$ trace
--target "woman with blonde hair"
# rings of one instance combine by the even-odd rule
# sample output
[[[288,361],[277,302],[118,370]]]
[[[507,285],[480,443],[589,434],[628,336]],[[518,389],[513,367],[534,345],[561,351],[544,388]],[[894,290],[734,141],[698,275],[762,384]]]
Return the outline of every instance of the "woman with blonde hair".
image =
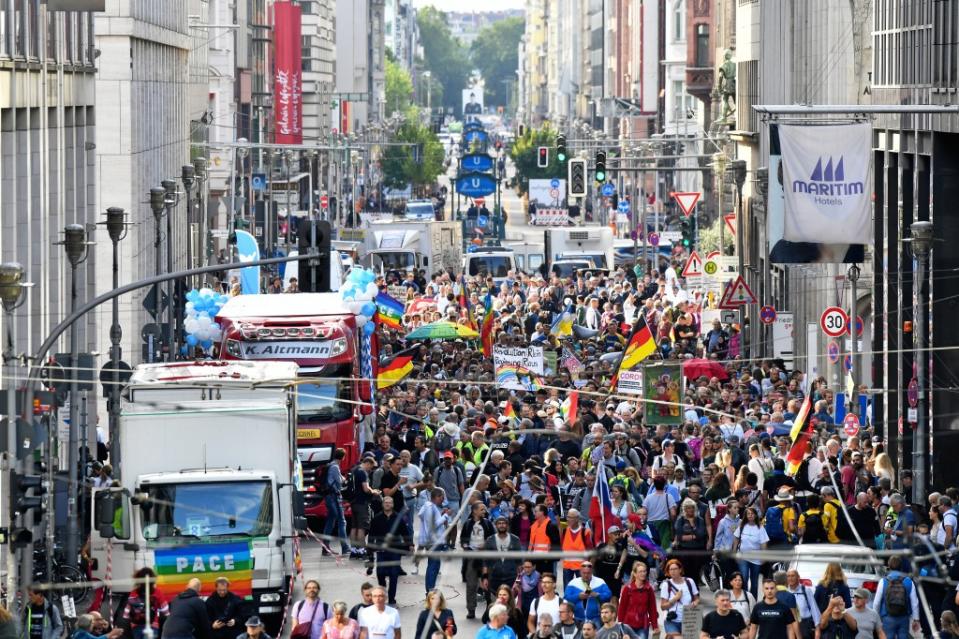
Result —
[[[735,473],[735,468],[732,462],[732,454],[731,449],[725,448],[716,455],[716,463],[721,470],[727,475],[730,484],[734,483],[736,478]]]
[[[422,637],[426,631],[431,637],[433,632],[440,632],[447,636],[453,636],[457,634],[457,629],[453,612],[447,608],[447,602],[441,590],[434,588],[427,595],[424,602],[424,607],[419,616],[416,629],[416,637]]]
[[[825,611],[829,604],[832,597],[841,596],[847,609],[852,605],[850,590],[844,573],[841,566],[838,562],[829,562],[825,570],[823,577],[817,585],[815,590],[814,599],[819,607],[821,612]]]
[[[331,606],[332,616],[324,621],[322,629],[321,639],[358,639],[360,631],[357,621],[348,616],[348,607],[346,603],[340,600],[336,600]]]
[[[875,457],[874,472],[879,479],[885,478],[890,480],[894,485],[896,477],[894,468],[890,456],[885,453],[880,453]]]

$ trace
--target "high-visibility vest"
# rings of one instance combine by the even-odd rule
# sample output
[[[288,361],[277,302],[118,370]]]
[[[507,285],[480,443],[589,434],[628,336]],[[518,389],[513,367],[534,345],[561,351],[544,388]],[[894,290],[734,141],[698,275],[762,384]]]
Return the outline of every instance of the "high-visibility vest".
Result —
[[[551,550],[551,545],[549,537],[546,530],[549,520],[545,518],[540,521],[534,521],[530,528],[529,543],[529,550],[532,552],[547,552]]]
[[[582,555],[586,549],[585,529],[582,525],[579,530],[574,533],[571,529],[567,529],[563,535],[561,547],[564,553],[577,554]],[[581,567],[583,561],[582,557],[577,559],[568,559],[563,561],[563,565],[564,569],[578,571]]]

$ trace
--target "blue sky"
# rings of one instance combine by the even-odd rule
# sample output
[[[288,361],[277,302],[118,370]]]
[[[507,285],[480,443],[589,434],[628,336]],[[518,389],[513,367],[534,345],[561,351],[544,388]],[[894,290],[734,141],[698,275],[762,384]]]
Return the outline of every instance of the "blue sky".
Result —
[[[446,11],[466,11],[470,10],[485,11],[490,11],[508,9],[520,9],[524,7],[524,0],[484,0],[481,2],[465,2],[462,0],[413,0],[414,6],[419,7],[432,5],[441,10]]]

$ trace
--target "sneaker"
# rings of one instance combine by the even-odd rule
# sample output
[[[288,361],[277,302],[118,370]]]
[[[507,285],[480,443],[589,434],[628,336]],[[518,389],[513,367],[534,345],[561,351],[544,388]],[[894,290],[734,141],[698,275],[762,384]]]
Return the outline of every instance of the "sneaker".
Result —
[[[476,618],[475,612],[468,612],[466,616],[466,619],[471,620],[475,620]]]
[[[419,573],[418,565],[414,565],[412,569],[412,575],[418,575]]]
[[[371,576],[373,572],[373,566],[369,565],[371,566],[367,566],[366,570],[366,574],[367,576]]]

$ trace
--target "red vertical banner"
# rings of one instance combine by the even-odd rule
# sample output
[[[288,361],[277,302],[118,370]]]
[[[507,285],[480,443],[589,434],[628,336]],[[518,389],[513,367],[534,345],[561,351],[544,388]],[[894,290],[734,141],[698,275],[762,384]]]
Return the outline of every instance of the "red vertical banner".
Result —
[[[283,0],[273,3],[274,90],[273,98],[274,118],[274,141],[279,144],[302,144],[302,82],[301,7],[287,0]]]
[[[350,103],[344,100],[340,100],[340,118],[341,116],[340,130],[344,135],[349,133],[351,129]]]

